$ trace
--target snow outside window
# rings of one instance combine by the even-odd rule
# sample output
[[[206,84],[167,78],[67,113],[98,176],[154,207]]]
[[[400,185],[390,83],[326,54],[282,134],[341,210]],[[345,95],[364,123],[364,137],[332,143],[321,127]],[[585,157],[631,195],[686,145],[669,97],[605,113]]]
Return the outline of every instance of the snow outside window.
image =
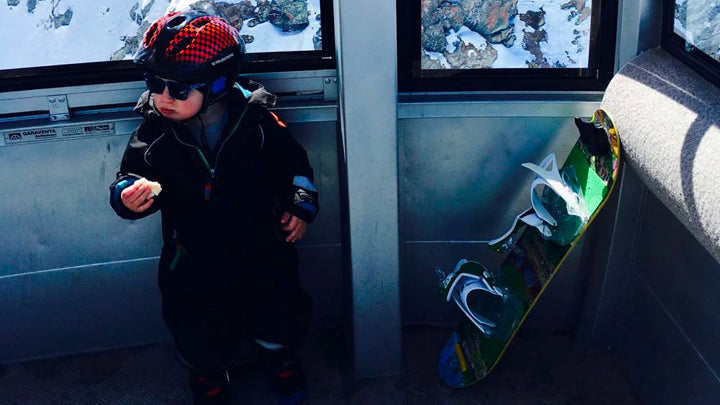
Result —
[[[595,24],[593,12],[593,0],[414,0],[422,2],[421,17],[421,70],[465,69],[584,68],[590,68],[591,36],[591,25]]]
[[[675,0],[673,27],[674,33],[680,36],[686,42],[685,47],[692,49],[696,49],[720,63],[720,2],[709,0]]]
[[[197,0],[4,0],[0,6],[0,35],[3,39],[0,50],[4,57],[0,61],[0,70],[108,61],[131,60],[149,24],[169,11],[185,7]],[[322,50],[320,0],[226,0],[222,1],[211,1],[219,12],[241,31],[248,53],[264,53],[310,51]]]
[[[717,86],[720,86],[720,0],[663,0],[663,21],[661,45],[664,49],[695,70],[704,78]]]

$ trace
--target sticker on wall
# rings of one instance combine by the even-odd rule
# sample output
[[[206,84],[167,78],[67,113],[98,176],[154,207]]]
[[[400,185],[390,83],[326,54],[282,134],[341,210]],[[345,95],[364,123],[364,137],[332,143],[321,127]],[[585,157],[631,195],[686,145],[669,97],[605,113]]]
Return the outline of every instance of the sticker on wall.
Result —
[[[6,144],[22,143],[23,142],[40,141],[55,138],[58,136],[58,132],[56,128],[47,128],[43,129],[28,129],[9,132],[4,134]]]
[[[95,124],[79,126],[65,127],[60,128],[60,131],[63,137],[76,136],[110,135],[115,134],[115,127],[114,123],[103,123],[99,124]]]
[[[92,136],[114,135],[116,132],[115,123],[94,123],[90,124],[48,128],[21,129],[4,132],[2,136],[6,145],[44,141],[62,139]]]

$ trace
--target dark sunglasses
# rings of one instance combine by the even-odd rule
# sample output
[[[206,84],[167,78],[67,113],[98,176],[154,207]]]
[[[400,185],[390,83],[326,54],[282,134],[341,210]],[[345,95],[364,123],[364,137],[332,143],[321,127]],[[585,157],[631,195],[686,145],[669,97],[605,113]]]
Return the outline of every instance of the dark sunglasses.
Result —
[[[144,78],[146,85],[150,92],[158,94],[162,94],[167,86],[169,95],[176,100],[186,100],[190,92],[194,89],[200,88],[205,86],[205,83],[193,84],[188,84],[180,82],[168,80],[165,80],[151,73],[145,72]]]

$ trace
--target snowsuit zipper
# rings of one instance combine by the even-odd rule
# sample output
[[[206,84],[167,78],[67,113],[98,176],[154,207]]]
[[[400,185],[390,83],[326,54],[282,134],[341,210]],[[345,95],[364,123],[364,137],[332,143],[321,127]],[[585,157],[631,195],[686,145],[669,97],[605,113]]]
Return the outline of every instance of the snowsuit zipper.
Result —
[[[192,148],[196,150],[203,165],[208,170],[208,175],[204,187],[204,199],[206,202],[211,200],[212,189],[220,154],[226,143],[234,134],[245,115],[248,109],[246,105],[232,129],[219,148],[216,154],[215,161],[215,168],[210,165],[201,149],[194,145],[181,141],[178,135],[174,128],[171,128],[176,139],[179,143]]]

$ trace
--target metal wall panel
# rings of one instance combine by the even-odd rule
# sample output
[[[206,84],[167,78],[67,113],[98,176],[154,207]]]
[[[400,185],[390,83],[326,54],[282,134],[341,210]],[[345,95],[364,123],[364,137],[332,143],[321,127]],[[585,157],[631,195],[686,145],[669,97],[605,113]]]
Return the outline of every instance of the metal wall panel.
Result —
[[[612,334],[611,349],[620,363],[634,391],[643,403],[662,405],[685,404],[706,405],[717,404],[720,393],[720,384],[716,375],[699,352],[694,347],[669,313],[665,311],[660,301],[634,271],[628,275],[629,283],[623,286],[622,297],[619,303],[622,307],[622,311],[616,315]]]
[[[343,325],[344,315],[344,297],[345,291],[343,283],[344,274],[341,249],[342,244],[339,184],[338,167],[337,122],[287,122],[297,140],[305,147],[314,170],[315,184],[319,192],[320,211],[315,221],[310,224],[305,237],[297,243],[300,257],[300,278],[304,289],[313,297],[314,307],[314,323],[317,327],[338,326]]]
[[[539,162],[549,153],[556,152],[558,161],[563,161],[578,136],[571,118],[483,118],[406,119],[400,121],[400,162],[402,179],[401,206],[403,210],[403,237],[406,242],[449,240],[486,240],[503,234],[509,227],[514,217],[529,205],[529,187],[533,177],[531,171],[521,166],[523,162]]]
[[[601,268],[589,290],[599,290],[599,299],[592,299],[591,315],[584,317],[582,339],[588,339],[596,349],[609,346],[617,356],[639,397],[646,403],[659,404],[715,404],[720,393],[720,352],[717,348],[720,326],[717,321],[720,304],[716,287],[720,282],[720,266],[673,214],[648,190],[631,167],[626,166],[623,176],[614,234],[606,266]]]
[[[99,84],[15,91],[9,92],[0,92],[0,115],[32,112],[48,114],[50,107],[49,99],[59,95],[65,97],[69,110],[94,110],[105,106],[134,105],[138,97],[146,88],[144,81],[132,82],[106,83]],[[337,90],[328,92],[327,79],[331,81],[337,77],[335,70],[307,70],[309,71],[271,72],[259,74],[243,75],[262,83],[270,92],[293,98],[306,100],[310,97],[327,100],[337,100]]]
[[[530,206],[530,184],[534,175],[520,164],[526,162],[539,163],[548,153],[555,152],[559,161],[563,161],[578,136],[572,117],[555,116],[543,117],[517,117],[433,118],[401,119],[399,126],[401,237],[403,248],[402,286],[403,296],[403,322],[408,323],[454,323],[460,312],[450,304],[444,302],[438,294],[438,278],[432,269],[440,267],[449,273],[460,258],[476,260],[488,266],[497,266],[502,257],[476,242],[500,236],[510,227],[516,215]],[[581,249],[580,245],[541,299],[526,325],[532,327],[555,329],[569,329],[576,320],[582,298],[583,272],[578,269]]]
[[[0,279],[0,322],[3,326],[0,335],[0,363],[126,346],[169,340],[169,335],[160,317],[160,297],[156,287],[157,259],[150,258],[143,260],[95,264],[70,268],[30,272]]]
[[[345,274],[342,267],[342,250],[339,244],[321,244],[312,246],[300,245],[298,249],[300,263],[299,268],[299,276],[302,287],[312,298],[313,304],[313,323],[317,328],[330,327],[337,327],[342,325],[346,315],[344,293],[345,295],[344,282]],[[314,229],[310,232],[316,233]]]
[[[130,132],[140,120],[132,118],[119,120],[76,121],[59,126],[29,127],[12,129],[0,128],[6,138],[10,134],[44,130],[59,130],[85,125],[112,124],[115,131],[103,136],[65,137],[61,135],[37,140],[29,135],[27,143],[7,144],[0,148],[0,168],[5,175],[0,185],[0,193],[6,196],[0,205],[0,226],[4,231],[0,236],[0,242],[4,247],[0,262],[0,276],[73,266],[94,264],[135,258],[156,256],[160,246],[156,236],[159,231],[159,221],[153,220],[125,223],[115,215],[108,203],[108,187],[113,180]]]
[[[297,246],[340,246],[341,242],[340,223],[340,198],[339,193],[337,127],[336,122],[293,122],[288,120],[288,125],[294,136],[306,149],[314,172],[315,184],[319,191],[320,210],[316,220],[310,225],[304,238],[299,242]],[[284,121],[287,114],[280,116]]]
[[[720,373],[720,348],[718,342],[720,332],[720,295],[717,290],[720,285],[720,266],[685,228],[654,195],[650,193],[645,208],[644,220],[637,256],[637,275],[644,283],[670,318],[676,323],[676,327],[682,331],[690,345],[707,361],[707,365],[714,374]]]
[[[720,265],[652,193],[648,192],[636,241],[637,247],[633,276],[621,295],[623,307],[617,314],[617,328],[612,335],[612,344],[627,368],[634,385],[643,398],[650,403],[666,404],[675,403],[714,404],[720,394],[720,351],[717,344],[720,333],[720,325],[717,321],[720,315],[720,297],[717,293],[717,287],[720,283]]]

